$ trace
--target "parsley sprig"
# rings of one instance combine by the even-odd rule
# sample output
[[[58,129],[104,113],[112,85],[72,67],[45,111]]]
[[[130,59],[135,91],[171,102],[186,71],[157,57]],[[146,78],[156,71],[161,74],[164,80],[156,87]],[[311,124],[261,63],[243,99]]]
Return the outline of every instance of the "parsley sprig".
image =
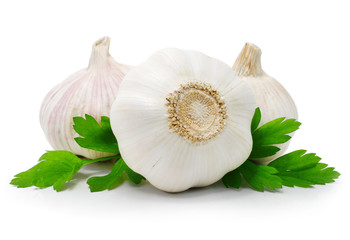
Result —
[[[257,108],[254,115],[251,126],[253,141],[253,148],[248,160],[243,163],[240,167],[226,174],[221,180],[227,188],[240,188],[243,179],[247,182],[250,187],[258,191],[263,191],[266,189],[275,190],[285,186],[292,187],[296,186],[301,187],[310,187],[313,185],[322,185],[332,182],[341,175],[331,167],[326,167],[329,165],[318,162],[322,159],[314,153],[306,153],[306,150],[297,150],[279,157],[267,165],[257,165],[252,159],[262,158],[272,156],[277,153],[280,149],[273,145],[286,142],[291,138],[288,134],[297,130],[301,123],[293,119],[278,118],[265,124],[258,128],[261,118],[261,113],[259,108]]]
[[[68,151],[49,151],[41,156],[38,164],[28,170],[15,175],[15,178],[9,183],[20,188],[35,186],[41,188],[53,186],[53,190],[60,191],[65,183],[71,181],[72,177],[77,172],[85,165],[108,160],[117,160],[112,170],[108,175],[89,178],[87,182],[92,192],[101,191],[108,189],[112,189],[120,183],[127,179],[135,184],[139,184],[145,178],[133,171],[128,167],[120,156],[117,141],[112,131],[109,118],[102,116],[100,125],[92,116],[86,114],[85,118],[81,117],[74,117],[73,120],[74,123],[73,128],[79,135],[75,140],[81,147],[98,151],[112,153],[112,156],[90,160],[81,158]],[[126,174],[126,179],[124,176],[124,171]]]
[[[241,185],[242,181],[242,176],[248,184],[254,189],[258,191],[264,191],[265,187],[271,190],[274,190],[278,188],[282,188],[282,183],[281,178],[275,175],[278,171],[274,168],[269,166],[261,165],[257,165],[249,160],[243,163],[240,167],[226,174],[222,179],[223,182],[226,187],[230,187],[238,189]]]
[[[101,117],[101,123],[99,124],[96,119],[89,115],[85,113],[85,119],[82,117],[74,117],[73,120],[74,123],[73,128],[81,137],[76,137],[75,140],[81,147],[98,151],[110,153],[119,154],[118,144],[116,139],[111,129],[110,120],[108,117],[104,116]]]
[[[90,160],[81,159],[72,153],[68,151],[49,151],[40,157],[38,164],[26,171],[15,175],[15,178],[11,182],[12,185],[15,185],[19,188],[23,188],[32,186],[36,186],[40,188],[44,188],[48,187],[53,186],[54,190],[60,191],[64,184],[72,179],[73,175],[77,172],[84,166],[92,163],[114,159],[119,156],[114,156]]]
[[[294,187],[294,186],[303,187],[310,187],[313,185],[322,185],[334,182],[334,179],[338,178],[341,175],[331,167],[327,167],[328,165],[324,163],[320,163],[321,158],[314,153],[307,153],[306,155],[306,150],[297,150],[280,157],[274,161],[272,161],[268,166],[275,168],[278,172],[276,175],[281,178],[283,186]]]
[[[112,189],[115,187],[120,185],[123,181],[123,173],[127,173],[126,174],[129,180],[135,184],[140,184],[142,180],[146,179],[142,176],[131,170],[126,164],[123,159],[119,159],[115,164],[109,174],[105,176],[101,176],[89,178],[87,182],[90,188],[91,192],[104,191],[102,190]]]
[[[261,120],[261,111],[257,107],[252,121],[251,128],[253,140],[253,148],[249,158],[252,159],[262,158],[272,156],[277,153],[280,149],[272,144],[281,144],[286,142],[292,138],[288,134],[293,132],[297,130],[301,124],[301,123],[293,119],[287,119],[283,117],[276,119],[265,124],[258,128],[258,126]]]
[[[341,175],[331,167],[324,163],[320,163],[321,158],[314,153],[309,153],[305,150],[297,150],[279,157],[267,165],[258,165],[252,160],[272,156],[280,150],[276,145],[287,142],[291,138],[288,134],[292,133],[298,129],[301,123],[293,119],[278,118],[259,127],[261,119],[261,112],[257,107],[251,125],[252,136],[253,140],[253,148],[248,160],[243,163],[240,167],[226,174],[221,180],[227,188],[240,188],[244,180],[252,189],[259,191],[280,189],[284,186],[292,187],[296,186],[301,187],[312,187],[312,185],[321,185],[332,182]],[[40,188],[44,188],[52,186],[54,190],[58,191],[62,190],[65,183],[70,182],[75,173],[79,171],[85,165],[108,160],[116,160],[116,161],[110,173],[104,176],[96,176],[92,177],[87,180],[91,192],[95,192],[113,189],[128,180],[135,184],[140,184],[145,178],[128,167],[122,158],[119,152],[117,140],[112,132],[109,117],[102,116],[99,124],[94,117],[86,114],[85,117],[73,117],[73,128],[81,136],[74,139],[81,147],[97,151],[111,153],[112,156],[90,160],[84,159],[68,151],[48,151],[40,157],[38,164],[28,170],[15,175],[15,177],[10,183],[20,188],[35,186]]]

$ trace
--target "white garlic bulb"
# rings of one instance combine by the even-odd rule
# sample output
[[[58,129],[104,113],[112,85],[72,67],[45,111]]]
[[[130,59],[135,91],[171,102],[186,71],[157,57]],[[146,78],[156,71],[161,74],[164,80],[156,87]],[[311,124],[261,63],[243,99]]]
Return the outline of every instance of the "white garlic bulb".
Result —
[[[284,117],[288,119],[297,119],[298,117],[296,106],[290,95],[284,87],[276,80],[268,75],[262,70],[261,63],[261,49],[250,43],[246,43],[244,47],[233,65],[233,69],[237,75],[239,75],[243,80],[249,84],[254,91],[257,105],[260,109],[262,114],[260,126],[277,118]],[[281,149],[274,156],[263,158],[253,159],[260,162],[267,162],[272,160],[283,154],[289,146],[290,140],[287,143],[275,145]],[[294,134],[290,134],[291,137]]]
[[[101,116],[109,116],[111,106],[115,98],[121,82],[127,72],[129,71],[130,67],[126,65],[119,64],[109,55],[110,37],[104,37],[93,44],[91,55],[88,68],[79,71],[70,76],[64,81],[52,89],[46,96],[42,104],[40,112],[40,123],[48,141],[55,150],[67,150],[87,158],[97,158],[112,155],[110,154],[82,148],[73,139],[79,135],[73,130],[73,117],[88,114],[100,120]]]
[[[200,187],[209,185],[219,180],[228,172],[240,166],[248,157],[252,148],[252,141],[250,126],[256,105],[253,92],[249,85],[238,77],[229,66],[218,60],[195,51],[185,51],[171,48],[158,51],[142,64],[132,69],[123,80],[115,101],[112,106],[110,116],[112,129],[118,140],[119,149],[124,160],[129,167],[142,175],[153,185],[159,189],[170,192],[180,192],[192,187]]]

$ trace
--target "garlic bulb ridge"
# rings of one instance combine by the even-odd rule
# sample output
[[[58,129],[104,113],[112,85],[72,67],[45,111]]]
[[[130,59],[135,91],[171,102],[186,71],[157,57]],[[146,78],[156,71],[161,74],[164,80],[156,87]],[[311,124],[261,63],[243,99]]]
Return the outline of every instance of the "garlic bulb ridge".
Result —
[[[292,98],[285,88],[276,80],[265,73],[261,66],[261,56],[262,52],[260,48],[250,43],[246,43],[236,60],[232,68],[237,75],[241,76],[244,81],[248,83],[253,90],[256,100],[257,107],[260,108],[262,115],[260,126],[277,118],[284,117],[288,119],[297,119],[298,117],[296,106]],[[254,160],[262,162],[267,162],[272,160],[283,154],[289,146],[289,140],[287,143],[275,145],[281,149],[281,150],[273,156]],[[291,137],[294,134],[290,134]]]
[[[93,44],[91,55],[88,67],[77,72],[72,75],[55,87],[48,93],[43,101],[40,112],[40,123],[48,141],[55,150],[67,150],[87,158],[96,158],[111,155],[108,153],[103,153],[92,150],[81,148],[73,139],[79,135],[73,130],[73,117],[88,114],[92,116],[99,121],[101,116],[109,116],[111,106],[115,98],[121,82],[125,75],[129,71],[130,66],[117,63],[109,54],[110,38],[104,37]]]

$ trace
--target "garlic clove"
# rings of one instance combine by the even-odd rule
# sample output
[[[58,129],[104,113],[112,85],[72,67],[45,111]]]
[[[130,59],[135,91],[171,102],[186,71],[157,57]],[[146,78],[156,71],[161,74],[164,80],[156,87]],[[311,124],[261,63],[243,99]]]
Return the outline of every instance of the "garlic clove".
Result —
[[[131,67],[118,63],[109,55],[110,37],[105,37],[93,43],[91,55],[88,67],[73,74],[55,87],[48,93],[43,101],[40,112],[40,123],[48,141],[55,150],[67,150],[87,158],[97,158],[112,155],[110,154],[82,148],[73,139],[79,135],[73,130],[73,117],[88,114],[99,120],[101,116],[109,116],[110,109],[118,90],[122,80]]]
[[[209,185],[221,179],[225,174],[241,165],[248,157],[252,148],[252,141],[250,126],[255,108],[255,100],[252,89],[235,74],[229,66],[218,60],[195,51],[185,51],[177,49],[163,49],[152,55],[147,61],[131,70],[124,79],[111,109],[111,127],[118,140],[119,149],[124,160],[129,167],[142,175],[153,185],[159,189],[169,192],[180,192],[192,187],[200,187]]]
[[[256,100],[257,107],[259,107],[262,114],[260,126],[277,118],[284,117],[288,119],[297,119],[298,115],[296,106],[292,98],[285,88],[276,80],[265,73],[261,66],[261,56],[262,52],[260,48],[250,43],[246,43],[236,60],[232,68],[236,74],[240,76],[244,81],[248,83],[253,90]],[[260,162],[267,162],[272,160],[283,154],[288,148],[290,141],[286,142],[287,143],[275,145],[281,149],[280,151],[273,156],[254,160]],[[293,133],[289,135],[293,137]]]

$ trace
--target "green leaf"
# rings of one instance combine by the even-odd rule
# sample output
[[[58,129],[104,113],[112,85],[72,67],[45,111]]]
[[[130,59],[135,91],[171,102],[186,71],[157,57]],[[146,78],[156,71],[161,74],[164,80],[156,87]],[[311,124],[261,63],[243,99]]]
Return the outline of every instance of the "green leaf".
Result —
[[[328,164],[320,163],[318,162],[322,159],[314,153],[310,153],[306,154],[306,150],[298,150],[284,155],[271,162],[268,166],[276,168],[278,172],[276,175],[280,177],[282,180],[283,185],[290,187],[298,186],[299,187],[310,187],[313,185],[325,185],[323,184],[334,182],[334,179],[338,178],[341,175],[331,167],[327,168]]]
[[[87,182],[90,188],[91,193],[92,192],[96,192],[114,188],[118,183],[118,181],[123,179],[123,173],[126,167],[126,166],[125,162],[121,159],[119,159],[115,164],[109,174],[105,176],[101,176],[93,177],[89,178]]]
[[[24,188],[32,186],[36,186],[42,188],[53,186],[54,190],[59,191],[65,183],[70,181],[75,173],[84,165],[99,161],[105,160],[106,158],[97,159],[93,160],[84,160],[79,158],[71,152],[65,151],[49,151],[41,156],[38,164],[28,170],[15,175],[15,178],[9,183],[16,186],[19,188]]]
[[[281,149],[272,145],[279,144],[287,142],[291,137],[287,134],[291,133],[297,130],[301,124],[301,123],[293,119],[287,119],[286,121],[284,117],[282,118],[278,118],[263,125],[252,132],[253,142],[253,146],[252,151],[249,158],[252,159],[262,158],[274,155]],[[256,125],[257,120],[254,120],[254,125],[252,121],[252,130]],[[255,113],[258,115],[254,118],[259,119],[259,113]]]
[[[223,184],[228,188],[230,187],[238,189],[239,187],[240,189],[241,183],[242,182],[241,175],[239,169],[236,169],[226,174],[222,179]]]
[[[307,168],[313,167],[322,159],[319,157],[314,153],[312,153],[304,154],[308,151],[304,150],[297,150],[290,153],[286,154],[271,162],[269,165],[278,169],[281,171],[298,170],[306,169]]]
[[[256,138],[254,140],[259,143],[263,145],[275,144],[279,144],[287,142],[291,137],[285,134],[288,134],[293,132],[297,130],[301,124],[300,122],[299,122],[294,119],[289,119],[285,120],[284,116],[283,118],[278,118],[267,123],[263,125],[259,128],[254,131],[252,135]]]
[[[262,158],[275,155],[275,154],[281,149],[275,146],[265,146],[256,144],[255,145],[253,141],[253,146],[252,151],[249,157],[249,159],[255,159]]]
[[[76,137],[75,140],[81,147],[98,151],[119,154],[118,144],[116,139],[112,131],[110,124],[110,120],[108,117],[104,116],[101,117],[101,125],[91,116],[85,113],[85,119],[82,117],[74,117],[73,120],[74,123],[73,128],[81,137]]]
[[[131,170],[126,164],[122,158],[120,158],[115,164],[109,174],[104,176],[93,177],[89,178],[87,182],[90,188],[91,193],[92,192],[96,192],[105,190],[109,190],[114,188],[122,183],[124,179],[123,174],[125,171],[129,178],[133,183],[138,184],[145,178]]]
[[[306,153],[306,150],[296,150],[296,151],[286,154],[278,158],[267,165],[257,165],[249,160],[244,163],[238,168],[226,174],[222,180],[226,187],[239,188],[243,177],[248,184],[255,190],[262,191],[266,188],[273,190],[282,187],[282,185],[290,187],[298,186],[307,188],[313,185],[323,185],[332,182],[341,175],[331,167],[327,167],[328,165],[324,163],[320,163],[321,158],[314,153]]]
[[[228,173],[223,177],[222,181],[226,187],[239,188],[242,181],[242,176],[246,181],[250,186],[250,187],[258,191],[264,191],[265,188],[273,190],[277,189],[282,187],[282,181],[279,176],[274,175],[278,172],[275,168],[263,165],[257,165],[249,160],[243,163],[240,167]]]
[[[254,189],[258,191],[262,191],[266,188],[273,190],[277,189],[278,188],[282,188],[282,183],[281,179],[277,176],[275,175],[277,172],[275,168],[263,165],[257,165],[249,160],[248,160],[240,167],[240,171],[242,175],[248,184]]]
[[[256,130],[261,120],[261,113],[260,108],[256,108],[255,111],[251,124],[251,130],[252,132]]]
[[[146,180],[143,176],[135,172],[127,166],[127,169],[126,167],[125,171],[127,175],[129,180],[135,184],[140,184],[142,180]]]

